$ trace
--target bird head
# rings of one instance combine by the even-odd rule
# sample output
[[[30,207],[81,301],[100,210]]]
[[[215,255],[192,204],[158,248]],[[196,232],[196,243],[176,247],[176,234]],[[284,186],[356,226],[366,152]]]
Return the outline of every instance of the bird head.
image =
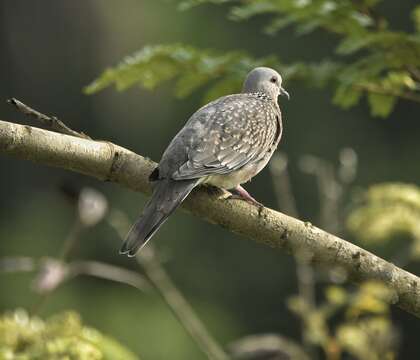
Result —
[[[262,92],[269,96],[272,100],[277,101],[278,95],[285,95],[288,99],[290,98],[289,94],[282,86],[282,78],[280,74],[276,71],[270,68],[266,67],[257,67],[250,72],[247,76],[243,85],[243,92],[246,93]]]

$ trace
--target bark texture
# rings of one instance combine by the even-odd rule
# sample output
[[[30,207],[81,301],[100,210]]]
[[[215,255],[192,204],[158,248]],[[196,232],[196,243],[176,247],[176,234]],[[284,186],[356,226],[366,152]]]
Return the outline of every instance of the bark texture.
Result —
[[[255,241],[263,243],[275,248],[281,248],[295,254],[303,252],[310,257],[312,263],[328,267],[337,266],[346,271],[351,280],[358,282],[369,279],[382,281],[394,290],[395,295],[391,301],[404,310],[420,318],[420,278],[355,245],[322,230],[312,225],[268,208],[259,208],[240,200],[225,200],[211,194],[203,187],[194,191],[184,203],[184,207],[197,216]],[[111,181],[133,190],[148,194],[151,190],[148,178],[156,163],[120,146],[104,141],[95,141],[61,134],[28,126],[0,121],[0,153],[35,162],[74,171],[106,181]]]

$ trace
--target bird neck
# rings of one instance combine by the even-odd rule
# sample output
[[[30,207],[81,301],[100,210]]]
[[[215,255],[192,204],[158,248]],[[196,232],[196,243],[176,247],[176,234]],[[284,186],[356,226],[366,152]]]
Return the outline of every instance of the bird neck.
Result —
[[[277,103],[276,99],[273,99],[270,95],[263,91],[254,91],[250,92],[243,92],[249,94],[263,100],[272,102],[276,104],[278,104]]]

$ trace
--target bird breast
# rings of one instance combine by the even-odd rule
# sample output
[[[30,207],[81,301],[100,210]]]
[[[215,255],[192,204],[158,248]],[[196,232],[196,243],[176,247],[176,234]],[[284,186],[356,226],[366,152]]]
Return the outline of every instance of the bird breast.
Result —
[[[226,189],[232,189],[241,184],[249,181],[263,169],[269,161],[273,152],[269,152],[262,159],[257,162],[247,164],[240,169],[227,174],[218,174],[207,176],[204,180],[203,178],[203,183],[208,184]]]

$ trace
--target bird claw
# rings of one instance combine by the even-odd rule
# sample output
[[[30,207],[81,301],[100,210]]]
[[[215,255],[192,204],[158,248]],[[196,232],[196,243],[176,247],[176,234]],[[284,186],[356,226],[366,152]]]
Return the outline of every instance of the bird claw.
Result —
[[[264,206],[250,195],[242,186],[238,185],[235,189],[230,190],[231,194],[227,199],[237,199],[245,201],[260,208],[263,208]]]
[[[227,197],[227,200],[241,200],[246,202],[252,205],[254,205],[260,207],[264,207],[261,203],[254,199],[251,199],[245,198],[240,195],[234,194],[232,194]]]

